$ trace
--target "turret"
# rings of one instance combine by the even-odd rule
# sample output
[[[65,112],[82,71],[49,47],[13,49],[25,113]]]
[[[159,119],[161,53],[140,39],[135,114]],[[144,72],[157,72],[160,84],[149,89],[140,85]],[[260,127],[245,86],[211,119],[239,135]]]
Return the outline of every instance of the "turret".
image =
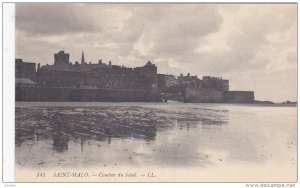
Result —
[[[54,65],[68,65],[69,63],[69,54],[64,52],[65,51],[61,51],[55,54],[54,55]]]

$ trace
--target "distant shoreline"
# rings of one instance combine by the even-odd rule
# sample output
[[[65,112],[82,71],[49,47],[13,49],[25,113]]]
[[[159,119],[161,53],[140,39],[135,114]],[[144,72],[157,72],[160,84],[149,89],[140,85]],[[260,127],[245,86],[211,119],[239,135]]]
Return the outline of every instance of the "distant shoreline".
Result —
[[[191,104],[198,105],[219,105],[240,106],[246,106],[253,107],[257,106],[266,107],[297,107],[297,103],[293,103],[289,104],[285,103],[187,103],[175,101],[171,101],[167,103],[157,102],[45,102],[21,101],[15,101],[15,107],[37,106],[51,106],[55,107],[62,106],[75,106],[80,107],[95,106],[111,106],[128,104],[135,105],[133,104],[140,105],[158,105],[162,104],[166,105],[170,105],[170,106],[175,104],[186,105],[193,105]]]
[[[297,102],[294,102],[288,101],[280,103],[276,103],[271,101],[254,101],[254,104],[270,105],[281,106],[297,106]]]

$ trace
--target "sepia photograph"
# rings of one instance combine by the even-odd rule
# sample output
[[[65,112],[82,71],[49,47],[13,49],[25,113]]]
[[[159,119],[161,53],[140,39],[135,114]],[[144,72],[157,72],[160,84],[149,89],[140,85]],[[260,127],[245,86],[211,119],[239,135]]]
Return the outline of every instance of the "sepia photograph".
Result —
[[[14,135],[10,135],[14,140],[14,182],[21,182],[254,182],[297,182],[297,3],[14,3],[14,23],[15,31],[11,33],[15,39],[13,62],[5,62],[14,68],[14,125]]]

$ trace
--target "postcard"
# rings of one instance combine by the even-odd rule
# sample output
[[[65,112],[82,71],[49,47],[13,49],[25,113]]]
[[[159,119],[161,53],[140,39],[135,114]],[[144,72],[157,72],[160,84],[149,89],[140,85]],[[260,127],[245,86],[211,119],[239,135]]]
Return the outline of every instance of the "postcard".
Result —
[[[255,182],[297,182],[297,3],[267,3],[263,4],[215,3],[14,3],[15,30],[13,34],[15,43],[13,62],[4,62],[14,68],[12,83],[14,90],[14,124],[9,125],[13,130],[13,159],[14,182]]]

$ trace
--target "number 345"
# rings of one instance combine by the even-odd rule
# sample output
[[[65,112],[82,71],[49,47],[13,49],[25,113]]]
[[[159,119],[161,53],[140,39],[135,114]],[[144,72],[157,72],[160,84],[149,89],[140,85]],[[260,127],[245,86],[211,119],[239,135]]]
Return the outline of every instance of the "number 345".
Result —
[[[45,172],[38,172],[36,176],[37,177],[45,177]]]

